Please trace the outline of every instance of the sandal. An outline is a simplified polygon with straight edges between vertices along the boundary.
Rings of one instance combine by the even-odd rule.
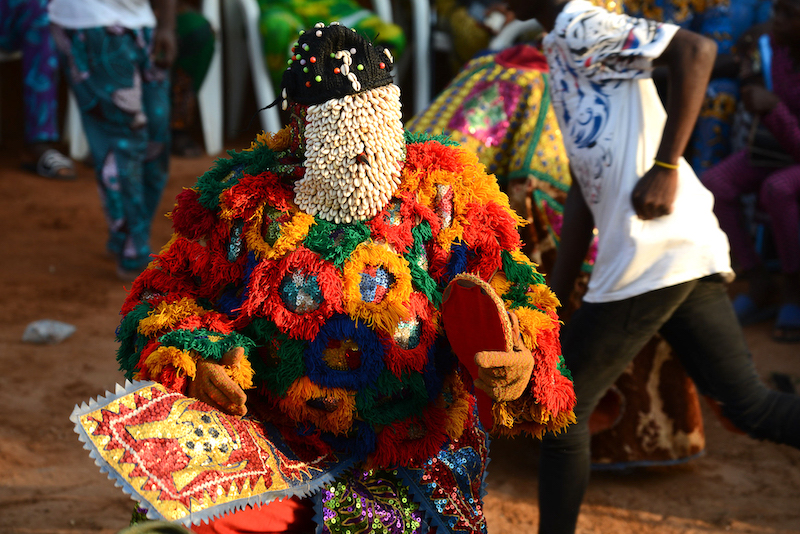
[[[773,305],[758,307],[749,295],[744,293],[736,296],[732,303],[737,318],[741,326],[745,326],[759,323],[773,318],[777,312],[777,307]]]
[[[792,303],[781,305],[774,327],[772,337],[776,342],[791,343],[795,343],[800,342],[800,305]]]
[[[37,174],[42,177],[50,179],[67,180],[75,180],[76,174],[73,161],[56,149],[50,148],[43,152],[35,164],[29,163],[22,165],[26,169]]]

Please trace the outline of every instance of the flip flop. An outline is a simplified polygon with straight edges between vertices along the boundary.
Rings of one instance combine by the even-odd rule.
[[[69,158],[57,150],[50,148],[43,152],[36,163],[23,164],[24,168],[45,178],[61,180],[74,180],[76,177],[73,161]]]
[[[791,303],[781,305],[774,327],[772,337],[776,341],[786,343],[795,343],[800,342],[800,305]]]
[[[746,294],[739,294],[734,299],[732,303],[737,318],[741,326],[745,326],[760,323],[772,319],[777,313],[777,307],[772,305],[762,307],[758,307],[750,296]]]

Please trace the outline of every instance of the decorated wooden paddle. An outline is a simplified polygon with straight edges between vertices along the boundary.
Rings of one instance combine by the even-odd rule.
[[[463,273],[455,276],[445,289],[441,309],[443,326],[449,342],[453,351],[470,374],[473,380],[478,377],[478,367],[475,362],[475,354],[484,351],[501,351],[510,352],[513,348],[512,324],[502,300],[488,283],[473,274]],[[484,428],[491,429],[493,425],[492,408],[493,400],[483,391],[476,388],[474,393],[477,400],[479,415]]]

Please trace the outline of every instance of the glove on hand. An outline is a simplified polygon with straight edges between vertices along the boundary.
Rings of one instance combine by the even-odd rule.
[[[219,362],[215,362],[201,359],[196,362],[196,375],[190,382],[187,389],[187,396],[195,398],[231,415],[243,416],[248,412],[245,403],[247,398],[243,389],[230,378],[226,371],[226,367],[238,365],[244,356],[244,347],[235,347],[227,352]]]
[[[511,312],[512,329],[514,342],[513,352],[491,351],[478,352],[475,356],[475,362],[478,367],[478,377],[474,382],[474,386],[486,392],[494,401],[510,401],[515,400],[523,394],[529,383],[534,364],[534,360],[530,350],[524,346],[520,332],[519,323],[515,314]]]

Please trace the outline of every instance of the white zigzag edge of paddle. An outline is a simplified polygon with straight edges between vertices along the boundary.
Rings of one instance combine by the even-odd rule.
[[[179,523],[187,527],[206,523],[230,513],[243,509],[248,506],[257,507],[283,498],[296,496],[304,498],[314,495],[325,485],[332,482],[338,474],[348,468],[350,462],[344,462],[338,467],[306,484],[299,485],[290,490],[270,492],[268,496],[263,493],[219,504],[212,505],[198,512],[189,512],[184,518],[169,520],[158,513],[142,495],[118,474],[114,467],[102,458],[79,422],[79,417],[103,407],[117,399],[141,389],[158,384],[151,381],[134,381],[126,380],[124,385],[117,384],[113,394],[107,390],[104,395],[75,406],[70,416],[70,421],[74,423],[78,438],[101,471],[120,488],[134,500],[147,509],[147,518],[153,520],[170,521]]]

